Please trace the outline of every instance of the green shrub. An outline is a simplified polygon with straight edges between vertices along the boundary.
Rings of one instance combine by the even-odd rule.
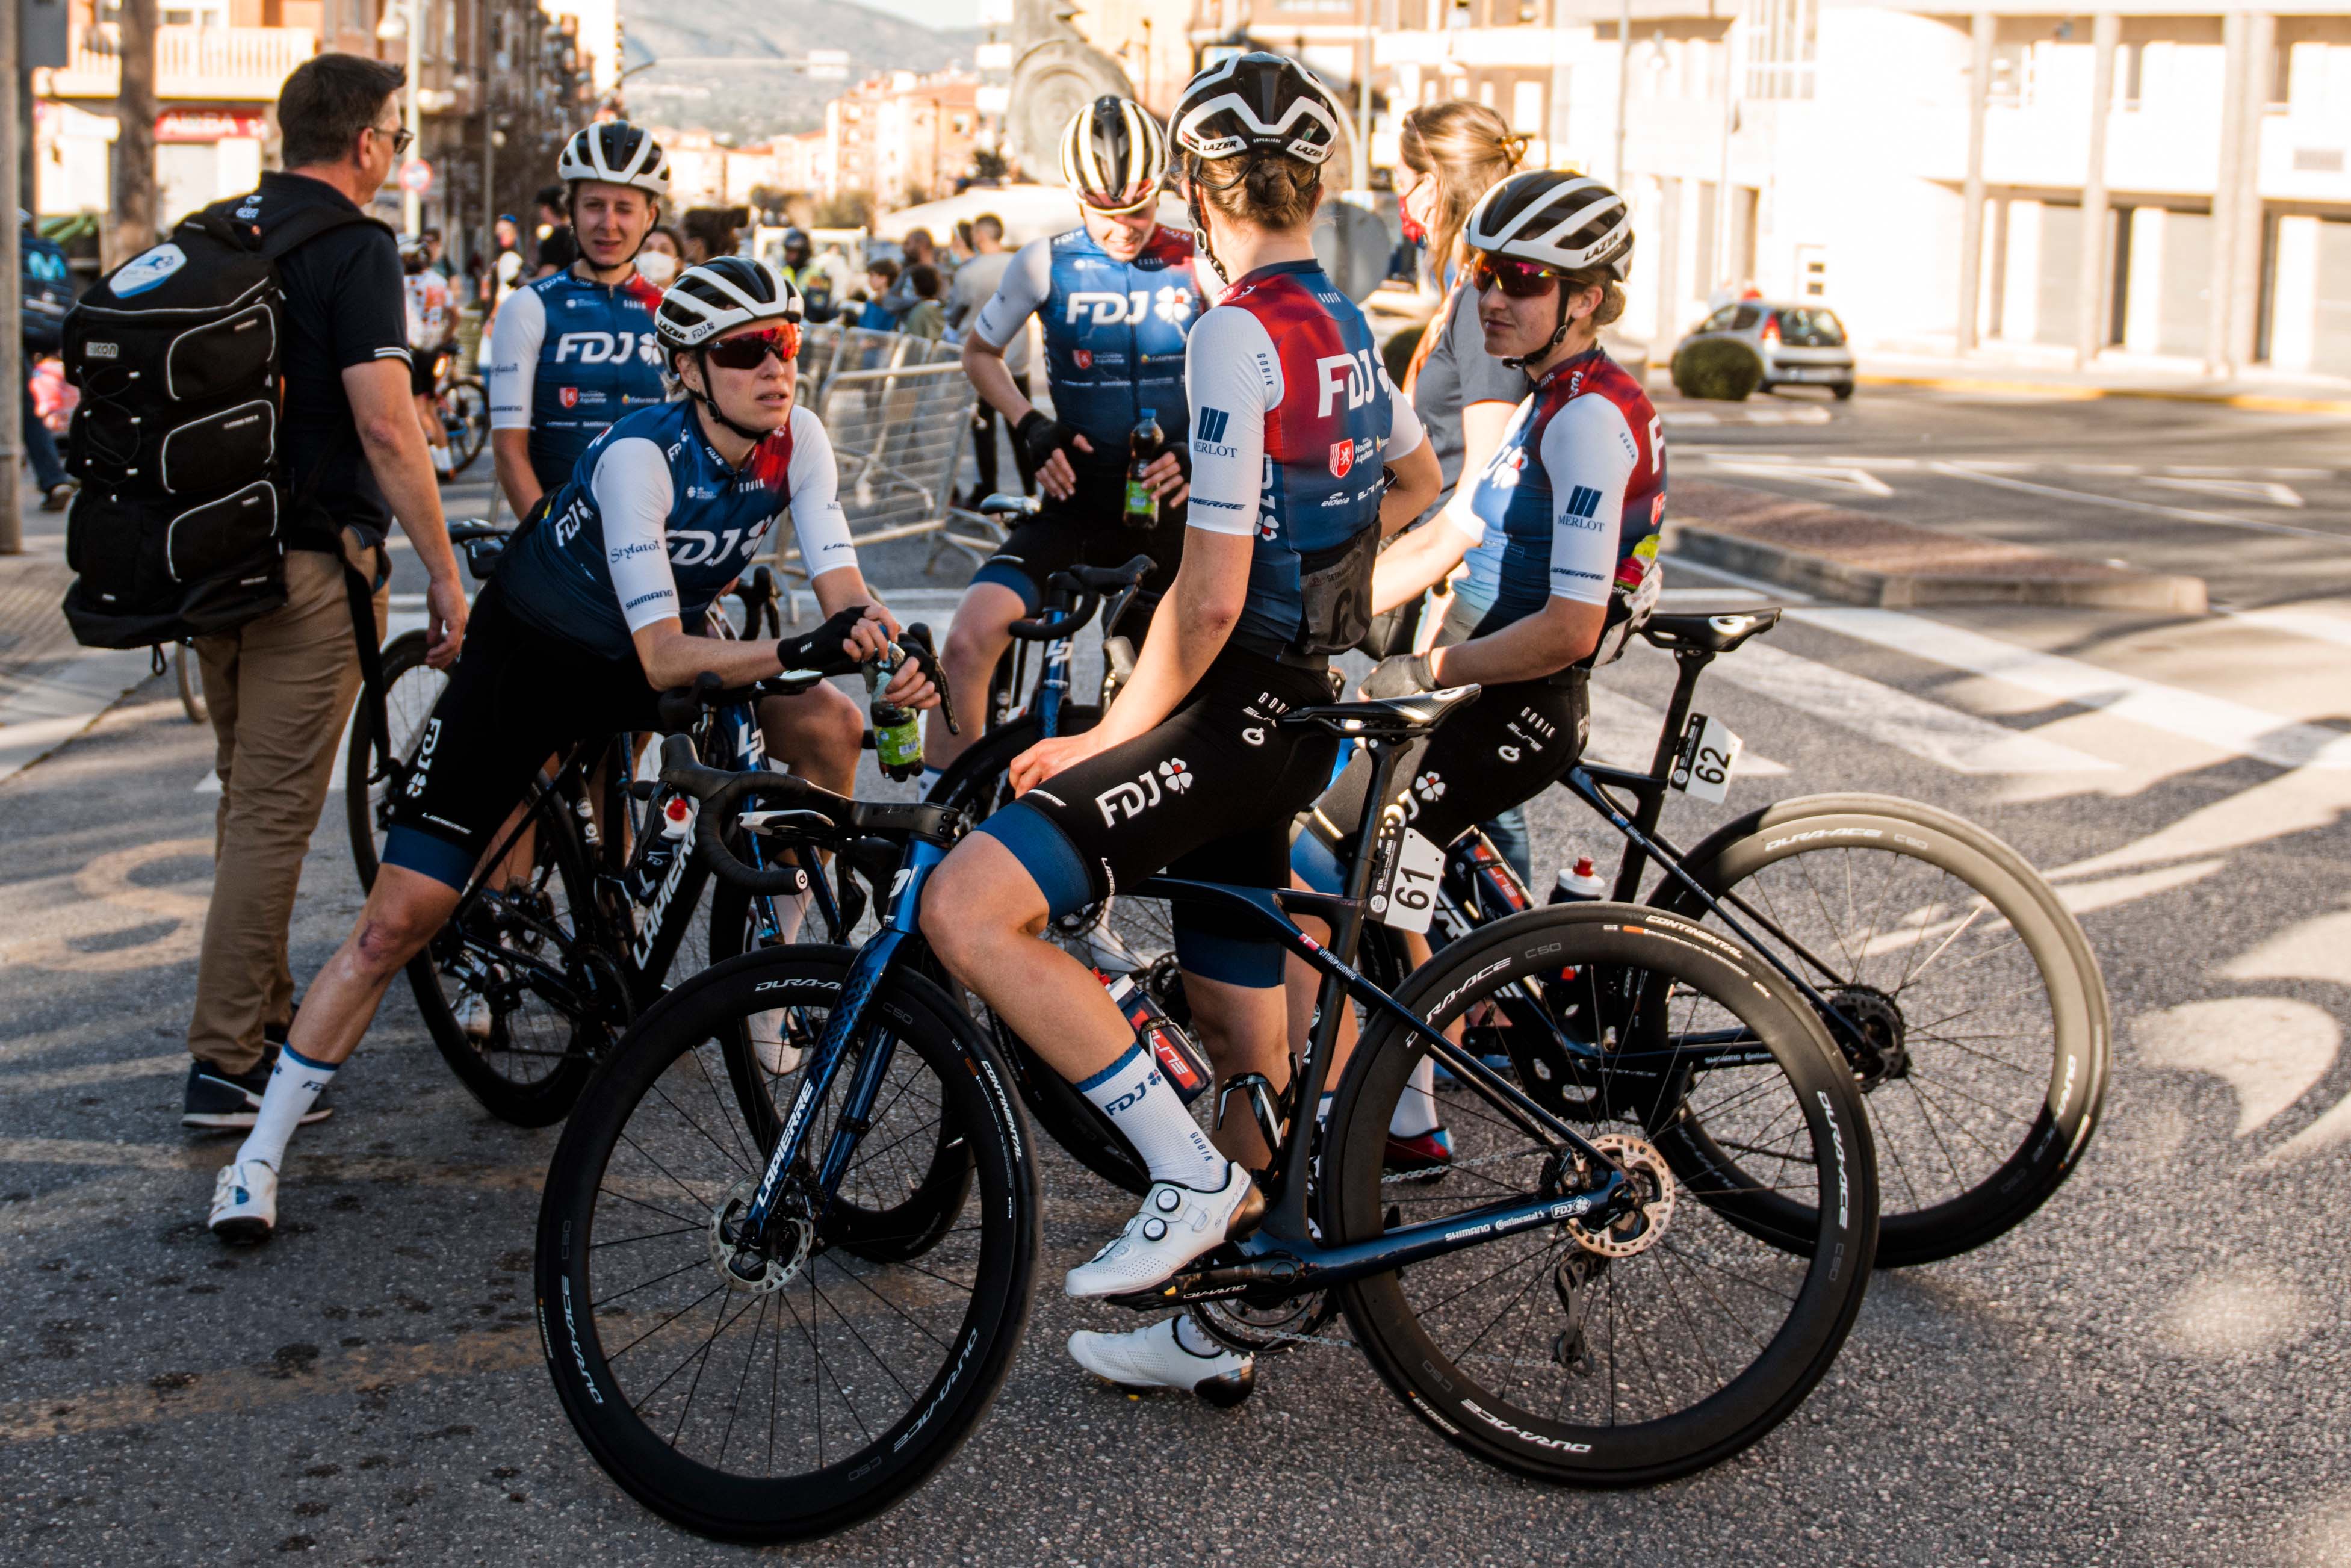
[[[1402,388],[1410,361],[1427,329],[1425,325],[1414,325],[1400,329],[1389,338],[1382,350],[1382,357],[1391,381],[1398,389]]]
[[[1744,343],[1734,339],[1708,338],[1687,344],[1675,354],[1669,370],[1676,390],[1687,398],[1720,401],[1743,401],[1755,392],[1762,378],[1763,365],[1759,356]]]

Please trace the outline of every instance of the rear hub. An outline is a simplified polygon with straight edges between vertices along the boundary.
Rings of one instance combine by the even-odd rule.
[[[1873,987],[1850,985],[1823,993],[1836,1015],[1823,1019],[1866,1093],[1886,1082],[1906,1077],[1911,1064],[1907,1047],[1907,1023],[1900,1006],[1892,996]]]

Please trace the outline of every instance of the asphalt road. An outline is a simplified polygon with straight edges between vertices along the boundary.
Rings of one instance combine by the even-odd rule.
[[[1118,1395],[1076,1372],[1059,1346],[1072,1327],[1123,1325],[1050,1289],[1123,1214],[1110,1189],[1049,1156],[1046,1274],[1028,1345],[989,1422],[929,1488],[858,1532],[778,1556],[810,1562],[2309,1563],[2351,1561],[2351,1337],[2341,1218],[2351,1180],[2351,553],[2337,543],[1999,486],[1899,461],[2033,465],[1991,471],[2055,489],[2351,536],[2345,426],[2189,405],[1968,398],[1866,390],[1847,406],[1769,399],[1755,408],[1823,423],[1669,423],[1677,470],[2207,576],[2231,612],[2191,620],[2009,609],[1871,617],[1808,605],[1700,688],[1767,768],[1734,784],[1730,808],[1827,789],[1908,794],[1980,821],[2059,877],[2095,943],[2114,999],[2117,1056],[2103,1127],[2074,1181],[2022,1230],[1963,1259],[1878,1279],[1844,1356],[1797,1416],[1756,1448],[1702,1477],[1633,1494],[1570,1494],[1506,1478],[1464,1459],[1410,1418],[1351,1352],[1313,1348],[1264,1364],[1258,1396],[1237,1411]],[[333,1094],[338,1114],[295,1142],[278,1240],[229,1254],[202,1228],[212,1172],[234,1146],[177,1127],[183,1030],[210,867],[209,740],[152,682],[75,743],[0,787],[0,1521],[12,1562],[261,1562],[304,1551],[353,1562],[678,1562],[732,1554],[670,1531],[617,1491],[573,1439],[540,1364],[528,1274],[537,1187],[555,1135],[491,1122],[444,1071],[400,989]],[[358,905],[340,820],[317,834],[294,931],[298,976],[322,961]],[[1644,648],[1605,674],[1597,749],[1629,749],[1666,698],[1671,662]],[[874,580],[936,617],[966,570],[908,543],[874,553]],[[1555,795],[1533,813],[1542,863],[1602,846],[1603,827]],[[1859,471],[1890,489],[1750,473],[1773,458]],[[2283,485],[2301,503],[2167,487],[2166,476]],[[1691,838],[1723,812],[1681,801],[1667,829]]]

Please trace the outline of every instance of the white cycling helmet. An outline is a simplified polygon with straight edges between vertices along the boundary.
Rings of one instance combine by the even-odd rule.
[[[669,193],[670,166],[662,147],[648,131],[622,120],[590,125],[577,132],[567,143],[559,161],[558,178],[567,183],[588,181],[632,186],[665,201]]]
[[[1568,272],[1598,268],[1621,283],[1628,275],[1634,238],[1628,205],[1616,192],[1586,176],[1548,169],[1518,172],[1489,190],[1470,213],[1463,238],[1468,248]]]
[[[800,292],[788,276],[763,260],[727,255],[687,268],[668,287],[654,314],[658,337],[666,349],[694,349],[726,332],[763,320],[802,321],[804,312]]]
[[[1229,57],[1198,72],[1184,89],[1173,118],[1175,141],[1184,152],[1206,162],[1247,153],[1283,153],[1319,168],[1343,144],[1343,112],[1319,82],[1293,60],[1270,52],[1254,51]]]
[[[1155,200],[1165,176],[1169,159],[1166,139],[1156,120],[1137,102],[1114,95],[1102,95],[1080,109],[1064,130],[1060,147],[1060,169],[1065,183],[1081,205],[1097,212],[1123,214],[1143,207]]]

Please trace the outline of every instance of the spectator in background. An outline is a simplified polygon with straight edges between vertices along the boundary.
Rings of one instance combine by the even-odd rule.
[[[932,235],[926,228],[916,227],[908,231],[902,243],[901,268],[894,287],[883,302],[896,319],[902,319],[916,300],[905,270],[916,265],[928,264],[939,268],[943,278],[951,279],[955,270],[953,262],[940,256]]]
[[[454,267],[445,259],[442,231],[435,227],[427,226],[419,233],[424,248],[427,268],[439,274],[444,282],[454,280]]]
[[[899,324],[899,330],[909,336],[934,341],[943,338],[946,329],[945,313],[939,299],[941,280],[937,267],[927,264],[919,264],[905,269],[917,300]]]
[[[579,247],[567,216],[568,193],[561,183],[542,187],[536,198],[538,209],[537,243],[533,277],[542,277],[567,267],[579,259]]]
[[[967,333],[974,317],[998,289],[1013,255],[1004,247],[1002,221],[995,214],[980,214],[967,225],[972,255],[957,270],[945,308],[947,324],[959,337]],[[972,442],[977,481],[973,504],[998,488],[999,467],[997,411],[984,397],[975,401]],[[1029,329],[1027,321],[1005,350],[1004,361],[1023,398],[1030,396]],[[1015,441],[1014,455],[1024,494],[1035,494],[1034,476],[1024,446]]]
[[[358,640],[380,641],[386,613],[384,535],[396,517],[427,576],[428,663],[444,669],[457,656],[468,612],[412,393],[402,263],[393,236],[379,223],[346,222],[282,256],[284,417],[278,432],[292,505],[282,519],[287,599],[282,609],[194,643],[217,744],[216,873],[199,954],[183,1125],[206,1129],[254,1127],[274,1070],[304,1065],[298,1040],[287,1044],[296,1009],[287,942],[303,859],[319,820],[347,716],[361,678]],[[400,66],[330,52],[304,62],[287,79],[277,106],[286,169],[261,174],[258,191],[211,209],[256,225],[265,239],[278,225],[322,206],[357,217],[383,184],[405,140],[393,96],[405,79]],[[232,1165],[215,1190],[215,1205],[238,1197]]]
[[[638,275],[658,288],[665,288],[684,267],[683,245],[677,233],[668,225],[656,225],[648,234],[636,257]]]
[[[886,302],[902,278],[899,264],[885,257],[876,259],[869,265],[866,276],[867,298],[855,326],[872,330],[895,330],[899,319]],[[913,308],[910,297],[908,308]]]
[[[66,470],[50,431],[37,411],[30,382],[35,360],[59,351],[64,319],[76,300],[68,262],[62,246],[37,233],[30,213],[19,208],[22,365],[22,438],[36,483],[43,493],[42,511],[59,512],[68,505],[77,487]]]
[[[520,248],[520,231],[517,220],[512,214],[500,214],[493,227],[496,254],[485,285],[490,291],[485,298],[492,314],[524,280],[525,264]]]

